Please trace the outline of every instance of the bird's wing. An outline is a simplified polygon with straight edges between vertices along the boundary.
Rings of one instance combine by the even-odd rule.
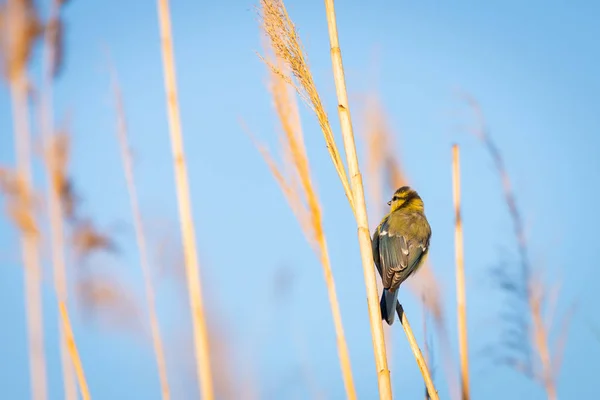
[[[373,259],[380,276],[381,276],[381,267],[379,251],[379,238],[381,225],[379,225],[375,231],[374,231],[372,239],[372,249]]]
[[[407,234],[405,229],[394,228],[394,224],[388,222],[384,223],[379,231],[378,243],[381,268],[382,281],[385,288],[393,290],[397,289],[402,282],[416,270],[427,250],[427,244],[419,241]]]

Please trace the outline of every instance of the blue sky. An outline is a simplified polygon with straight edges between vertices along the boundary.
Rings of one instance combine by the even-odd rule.
[[[567,398],[588,397],[596,392],[590,383],[600,355],[600,342],[594,338],[589,325],[600,325],[596,312],[599,248],[596,239],[600,139],[598,59],[598,5],[580,0],[576,5],[507,1],[495,4],[455,1],[452,5],[404,1],[338,2],[337,13],[341,43],[357,130],[360,126],[360,95],[377,90],[398,133],[397,150],[412,184],[424,198],[433,233],[430,258],[443,287],[452,343],[456,343],[450,147],[455,141],[461,145],[468,308],[473,397],[489,399],[544,398],[543,390],[520,375],[486,358],[480,350],[497,341],[502,324],[497,316],[503,300],[490,286],[488,270],[503,260],[516,261],[514,235],[491,159],[477,140],[463,129],[473,118],[455,93],[458,88],[469,92],[481,102],[492,134],[504,156],[527,223],[532,261],[551,282],[561,282],[560,310],[577,303],[559,379],[559,396]],[[277,144],[277,125],[266,86],[266,69],[255,54],[262,49],[253,2],[245,1],[198,2],[180,0],[171,3],[182,121],[206,301],[229,353],[230,368],[241,392],[255,386],[261,398],[307,398],[314,388],[329,398],[343,398],[344,392],[336,354],[334,334],[321,269],[265,163],[240,126],[240,118],[273,149]],[[143,300],[135,241],[115,130],[116,124],[105,49],[109,49],[123,90],[142,209],[155,253],[163,242],[175,247],[179,236],[155,4],[151,2],[74,2],[66,7],[66,67],[56,86],[56,118],[60,121],[67,115],[73,139],[72,168],[74,181],[85,200],[82,209],[104,227],[117,231],[120,255],[96,257],[87,268],[115,275]],[[354,223],[315,118],[303,108],[302,121],[314,177],[320,194],[333,267],[359,398],[374,398],[377,388],[363,281]],[[82,312],[75,312],[75,333],[94,398],[158,399],[160,394],[150,343],[141,331],[100,326],[83,319]],[[29,394],[22,284],[17,235],[5,217],[1,221],[0,317],[6,322],[0,332],[0,386],[9,398],[25,398]],[[157,273],[159,310],[167,348],[170,377],[176,399],[196,398],[185,290],[172,270],[173,259]],[[287,1],[288,9],[301,35],[316,82],[337,134],[338,128],[323,2]],[[422,396],[423,384],[399,325],[394,325],[393,388],[398,399]],[[56,312],[49,280],[45,286],[46,337],[51,399],[62,396],[56,332]],[[0,91],[0,163],[13,163],[9,94],[4,85]],[[400,295],[418,336],[422,338],[420,305],[407,290]],[[294,279],[289,295],[274,292],[277,274],[284,268]],[[436,377],[443,398],[449,396],[437,354]],[[370,214],[372,226],[382,216]]]

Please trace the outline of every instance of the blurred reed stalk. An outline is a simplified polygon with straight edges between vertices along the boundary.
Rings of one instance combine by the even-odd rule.
[[[158,0],[157,4],[160,29],[161,43],[169,124],[179,212],[184,255],[185,268],[189,294],[194,336],[194,345],[197,373],[197,377],[203,400],[212,400],[214,396],[210,357],[209,337],[203,303],[199,267],[188,180],[178,104],[175,65],[171,27],[171,21],[168,0]]]
[[[65,174],[61,167],[65,165],[65,160],[59,160],[66,157],[61,152],[59,138],[53,135],[54,128],[53,113],[53,82],[56,72],[56,67],[60,62],[58,54],[62,52],[57,48],[63,44],[59,42],[61,27],[59,16],[61,0],[52,0],[50,6],[49,22],[44,31],[44,46],[41,91],[40,96],[40,122],[42,142],[45,153],[45,171],[48,188],[46,198],[48,205],[50,224],[50,237],[55,291],[59,305],[63,304],[67,311],[68,291],[67,274],[65,258],[64,235],[64,216],[63,205],[61,200],[66,181]],[[60,351],[63,379],[64,396],[66,400],[77,400],[77,386],[73,369],[73,365],[67,346],[63,320],[59,313],[59,331]]]
[[[388,208],[380,207],[384,203],[382,193],[392,193],[400,187],[409,184],[409,180],[403,170],[395,144],[395,134],[390,125],[388,116],[379,98],[376,93],[371,93],[365,98],[363,138],[366,143],[366,150],[365,155],[369,198],[375,206],[378,213],[386,213]],[[435,275],[428,259],[415,276],[407,282],[408,287],[423,304],[427,312],[432,315],[437,335],[441,343],[444,370],[450,389],[450,397],[456,399],[458,395],[453,357],[451,353],[452,349],[444,316],[444,312],[441,300],[442,296],[442,287]]]
[[[25,300],[27,318],[30,365],[30,381],[33,400],[45,400],[47,396],[47,382],[44,337],[41,274],[41,265],[39,257],[39,233],[33,207],[33,195],[31,164],[31,149],[27,99],[27,83],[23,72],[18,72],[17,76],[12,77],[10,82],[15,132],[18,178],[22,191],[24,206],[28,209],[23,211],[30,214],[26,218],[31,219],[32,225],[18,225],[21,233],[21,243],[25,277]]]
[[[64,333],[68,351],[74,367],[82,397],[83,400],[90,400],[91,398],[87,384],[83,368],[74,339],[73,333],[69,317],[65,303],[61,302],[59,305],[59,311],[62,321]]]
[[[356,395],[349,354],[343,327],[341,313],[329,256],[327,243],[322,220],[322,213],[317,194],[312,182],[309,162],[305,147],[298,109],[294,93],[290,93],[286,81],[291,78],[280,59],[271,64],[278,65],[280,72],[285,74],[287,80],[270,69],[270,86],[275,108],[284,134],[282,139],[285,167],[281,170],[265,148],[259,146],[260,151],[285,195],[301,226],[306,239],[312,246],[315,253],[319,258],[323,269],[336,336],[338,354],[347,398],[356,400]],[[292,176],[286,176],[285,170],[292,171]]]
[[[126,181],[130,200],[130,204],[133,216],[134,226],[145,290],[153,345],[163,400],[170,400],[170,392],[167,375],[167,368],[164,353],[164,349],[155,303],[155,297],[147,251],[146,241],[134,178],[132,157],[127,137],[127,126],[123,102],[123,98],[115,71],[113,71],[112,76],[113,90],[114,92],[118,126],[117,130]]]
[[[463,237],[461,210],[460,160],[459,145],[455,144],[452,147],[452,169],[453,199],[455,211],[455,246],[456,280],[457,312],[457,318],[461,374],[461,390],[462,400],[470,400],[469,379],[468,344],[467,329],[466,306],[466,294],[464,264]]]
[[[506,322],[511,324],[505,332],[508,337],[505,343],[508,351],[518,351],[517,355],[511,353],[502,361],[542,385],[549,400],[557,400],[556,380],[561,364],[568,329],[574,308],[570,307],[565,313],[559,326],[561,331],[554,343],[554,355],[551,354],[549,338],[553,323],[554,308],[550,310],[548,318],[544,318],[544,310],[549,297],[555,302],[558,297],[557,293],[551,293],[551,289],[534,273],[530,260],[523,215],[517,205],[516,197],[501,152],[491,137],[485,121],[484,115],[478,102],[471,96],[465,93],[459,93],[471,108],[477,120],[477,126],[472,132],[482,143],[490,155],[501,181],[504,198],[512,221],[520,259],[517,276],[502,268],[494,271],[498,286],[510,296],[514,303],[524,308],[515,310],[518,314],[509,316]],[[532,352],[537,356],[537,360],[532,357]]]
[[[376,273],[373,267],[373,258],[370,233],[362,178],[359,166],[349,106],[341,52],[338,35],[334,4],[334,0],[325,0],[326,14],[328,25],[333,72],[338,102],[338,113],[351,183],[353,203],[355,207],[355,216],[358,227],[358,237],[363,267],[372,337],[375,351],[375,362],[378,373],[378,382],[380,398],[385,399],[392,399],[390,373],[388,368],[381,314],[379,304],[379,293],[377,289]],[[416,355],[421,353],[417,346]]]
[[[31,396],[34,400],[47,400],[47,378],[44,339],[41,274],[41,266],[39,254],[39,231],[34,208],[34,196],[31,161],[31,136],[29,122],[27,66],[34,44],[41,30],[36,8],[29,0],[9,0],[0,5],[0,55],[4,75],[10,87],[16,154],[16,176],[12,193],[9,187],[4,188],[9,199],[9,213],[21,234],[21,247],[24,266],[25,306],[29,353],[29,365]]]

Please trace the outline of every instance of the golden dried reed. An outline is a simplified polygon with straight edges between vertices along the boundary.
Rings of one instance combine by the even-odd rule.
[[[278,66],[266,61],[272,71],[294,87],[305,102],[315,113],[320,124],[331,157],[359,226],[359,239],[367,292],[370,318],[379,388],[381,398],[391,399],[391,386],[380,314],[376,282],[371,253],[370,239],[360,173],[352,174],[358,171],[357,159],[350,154],[349,162],[353,185],[350,189],[350,184],[334,139],[327,115],[321,102],[309,68],[297,33],[284,5],[281,0],[262,0],[260,14],[262,21],[262,29],[268,38],[277,58],[283,61],[291,71],[298,84],[296,85]],[[356,208],[357,193],[361,203],[360,207]],[[347,145],[346,152],[351,151]]]
[[[60,1],[51,1],[49,23],[54,29],[45,28],[44,33],[44,47],[40,102],[39,108],[42,143],[45,151],[45,171],[48,188],[46,196],[50,222],[50,234],[54,284],[58,304],[67,304],[68,298],[68,286],[65,256],[64,235],[64,205],[68,209],[73,207],[72,202],[63,202],[67,186],[66,171],[68,153],[66,136],[53,135],[54,128],[53,113],[53,79],[55,75],[55,66],[61,52],[61,44],[55,38],[55,33],[61,24],[59,20]],[[66,400],[77,400],[77,386],[73,369],[73,362],[70,358],[63,325],[59,317],[59,324],[60,352],[62,371],[64,395]]]
[[[318,196],[312,182],[308,157],[306,152],[299,115],[298,109],[294,94],[289,92],[287,84],[290,78],[282,61],[278,60],[269,64],[277,66],[279,73],[270,70],[270,87],[274,102],[275,109],[283,130],[282,141],[284,165],[281,169],[264,147],[260,146],[261,152],[290,205],[297,217],[306,238],[319,258],[323,269],[336,336],[338,354],[347,398],[356,400],[356,395],[349,354],[343,327],[341,313],[330,262],[326,237],[323,227],[321,207],[318,200]],[[300,181],[299,185],[292,183],[295,176]]]
[[[325,4],[331,51],[333,73],[338,103],[338,112],[350,178],[355,211],[355,216],[358,228],[358,237],[363,269],[372,336],[375,353],[375,362],[378,373],[379,396],[383,399],[392,399],[391,381],[388,366],[379,302],[376,274],[373,265],[373,258],[370,233],[362,177],[359,166],[349,105],[335,13],[334,0],[325,0]],[[415,355],[422,353],[418,347],[412,349]],[[408,339],[411,347],[417,343]],[[420,371],[428,370],[424,363],[425,368]]]
[[[152,340],[160,383],[162,398],[164,400],[170,399],[170,392],[167,375],[167,369],[165,360],[163,343],[160,331],[160,327],[156,310],[155,297],[147,251],[146,242],[142,218],[140,210],[134,176],[132,157],[127,137],[127,127],[122,95],[114,69],[112,72],[112,79],[118,123],[117,132],[124,167],[124,171],[130,200],[130,204],[133,216],[134,226],[145,290]]]
[[[47,381],[44,338],[41,275],[41,265],[39,257],[39,231],[33,207],[33,183],[31,167],[31,138],[29,120],[27,66],[34,43],[40,32],[40,25],[35,7],[31,1],[23,0],[10,0],[0,6],[0,59],[5,77],[9,83],[11,96],[17,165],[16,185],[18,189],[16,197],[9,198],[9,212],[20,231],[22,255],[24,264],[25,298],[28,341],[31,396],[34,400],[45,400],[47,396]]]
[[[211,368],[209,338],[203,301],[198,258],[189,189],[188,178],[178,104],[174,54],[171,27],[171,21],[168,0],[159,0],[157,2],[160,32],[168,115],[178,203],[186,273],[194,335],[194,346],[197,370],[197,376],[203,400],[212,400],[214,396],[213,382]]]
[[[460,158],[459,147],[455,144],[452,148],[452,169],[453,197],[455,212],[455,246],[456,280],[457,312],[457,321],[459,341],[460,364],[461,370],[461,388],[462,400],[470,400],[469,379],[468,344],[466,310],[466,293],[464,267],[463,233],[462,226],[460,186]]]
[[[263,31],[269,39],[270,44],[278,59],[284,60],[298,84],[294,83],[290,76],[282,71],[279,67],[262,58],[271,69],[289,84],[293,86],[305,103],[316,115],[325,138],[327,148],[344,189],[347,198],[354,213],[354,203],[351,190],[343,162],[335,142],[334,135],[308,65],[307,58],[303,50],[300,39],[282,1],[278,0],[261,0],[261,6],[260,13]]]
[[[82,397],[83,400],[90,400],[91,398],[84,372],[77,348],[75,344],[74,337],[66,304],[62,301],[59,305],[59,311],[60,315],[68,351],[74,367]]]

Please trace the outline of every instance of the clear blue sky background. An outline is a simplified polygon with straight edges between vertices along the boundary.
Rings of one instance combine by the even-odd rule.
[[[400,1],[338,1],[337,12],[348,85],[353,100],[370,90],[378,90],[398,133],[397,151],[414,187],[422,194],[434,233],[430,257],[442,284],[452,343],[456,343],[450,148],[453,141],[462,144],[464,220],[473,399],[545,398],[540,387],[482,354],[485,347],[497,343],[503,325],[499,315],[502,299],[489,283],[489,269],[503,260],[515,265],[515,238],[491,159],[478,142],[462,128],[473,120],[454,90],[462,87],[481,102],[493,135],[504,156],[527,222],[532,260],[551,282],[560,282],[559,312],[577,303],[558,383],[561,398],[592,398],[600,345],[590,326],[600,324],[597,312],[600,248],[597,243],[597,209],[600,139],[598,62],[600,58],[598,17],[600,8],[592,2],[558,3],[506,1],[497,4],[456,1],[451,5]],[[308,398],[314,390],[333,400],[344,396],[327,296],[320,268],[271,174],[239,123],[240,116],[257,136],[275,148],[277,127],[266,86],[266,69],[255,54],[261,47],[253,1],[202,2],[180,0],[171,3],[183,128],[207,305],[226,351],[236,399],[253,390],[266,399]],[[120,76],[136,163],[137,183],[153,251],[163,242],[176,246],[179,235],[155,3],[114,1],[93,2],[73,1],[67,8],[66,67],[56,86],[56,115],[59,120],[68,114],[73,138],[72,167],[74,181],[85,200],[83,210],[117,234],[121,254],[94,258],[88,267],[73,266],[71,271],[87,269],[116,275],[143,302],[140,273],[118,145],[105,49],[109,49]],[[324,210],[325,224],[359,398],[376,398],[376,378],[355,225],[314,117],[303,109],[303,124],[309,153]],[[94,399],[159,399],[159,387],[149,339],[140,331],[91,323],[82,317],[85,310],[74,308],[75,332]],[[8,400],[29,397],[22,275],[18,239],[7,218],[0,223],[1,260],[0,279],[0,387]],[[168,269],[176,260],[168,259],[157,279],[159,308],[167,349],[170,377],[176,399],[197,399],[191,360],[190,328],[184,287]],[[301,34],[317,84],[337,133],[337,119],[323,2],[288,1],[288,9]],[[393,327],[392,389],[397,398],[422,399],[423,384],[399,324]],[[49,276],[45,284],[46,339],[51,398],[62,398],[55,309]],[[5,85],[0,92],[0,161],[5,165],[14,162],[9,96]],[[421,339],[421,307],[406,289],[400,296]],[[291,292],[284,297],[273,289],[282,268],[293,276]],[[435,375],[443,398],[449,398],[437,343]],[[353,102],[358,128],[360,120],[360,102]],[[371,213],[372,225],[382,216]]]

